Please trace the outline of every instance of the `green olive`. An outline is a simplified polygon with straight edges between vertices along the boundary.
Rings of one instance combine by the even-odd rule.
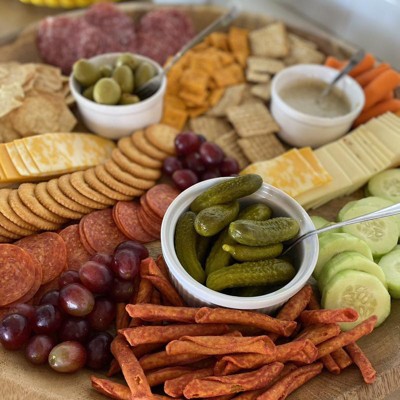
[[[132,69],[133,71],[138,65],[138,61],[132,54],[128,53],[124,53],[119,56],[118,57],[116,61],[116,67],[118,67],[122,65],[126,65]]]
[[[113,72],[113,70],[111,66],[109,65],[104,65],[100,66],[100,72],[103,78],[104,77],[111,77]]]
[[[132,70],[126,65],[122,65],[117,67],[116,67],[113,72],[112,77],[119,85],[120,86],[123,93],[132,93],[132,92],[134,88],[134,76]]]
[[[95,99],[93,97],[94,85],[91,85],[82,92],[82,95],[86,98],[92,101]]]
[[[139,87],[148,81],[152,78],[157,74],[157,72],[154,66],[149,63],[144,61],[139,64],[135,71],[135,79],[136,87],[140,88]]]
[[[73,68],[73,75],[75,78],[82,86],[87,87],[92,85],[102,77],[98,68],[86,60],[82,59],[74,63]]]
[[[121,88],[115,80],[111,78],[101,78],[95,85],[93,95],[95,101],[100,104],[113,105],[117,104],[121,96]]]
[[[121,96],[119,103],[119,104],[124,105],[136,104],[136,103],[140,102],[140,100],[138,96],[126,93],[123,93]]]

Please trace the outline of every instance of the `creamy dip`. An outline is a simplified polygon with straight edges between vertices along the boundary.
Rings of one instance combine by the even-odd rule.
[[[300,112],[314,116],[330,118],[345,115],[351,111],[351,107],[349,102],[344,93],[335,87],[329,94],[323,97],[319,98],[322,92],[328,84],[320,80],[310,78],[306,79],[303,79],[289,85],[281,90],[279,94],[283,101],[293,108]]]

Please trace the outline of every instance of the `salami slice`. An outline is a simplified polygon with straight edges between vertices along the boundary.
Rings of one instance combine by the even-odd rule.
[[[155,214],[161,218],[163,218],[164,215],[169,206],[176,197],[178,196],[179,192],[178,190],[166,184],[160,184],[155,186],[148,190],[146,194],[146,199],[147,203],[150,208]]]
[[[122,242],[129,240],[118,228],[113,219],[111,209],[101,210],[92,212],[83,218],[82,223],[82,231],[85,236],[88,243],[91,248],[100,253],[113,254],[115,248]]]
[[[27,251],[15,245],[7,244],[0,244],[0,307],[5,306],[22,298],[32,287],[35,281],[35,266],[31,256]]]
[[[162,217],[161,219],[157,214],[155,214],[149,206],[146,198],[146,194],[145,194],[140,197],[140,203],[141,207],[143,210],[147,215],[151,221],[158,225],[161,225],[162,221]]]
[[[91,254],[86,250],[82,243],[80,239],[78,223],[67,227],[62,230],[59,234],[64,241],[66,245],[67,253],[67,269],[72,270],[79,271],[80,267],[87,261],[91,259]]]
[[[144,211],[145,210],[141,207],[139,210],[138,215],[139,222],[145,231],[155,238],[159,239],[160,237],[161,228],[161,224],[157,224],[152,221],[147,215]]]
[[[118,226],[125,234],[130,240],[135,240],[142,243],[147,243],[155,240],[155,238],[145,231],[139,221],[139,215],[140,205],[136,202],[130,202],[118,201],[114,207],[114,215],[115,221]]]
[[[84,222],[85,216],[80,220],[79,225],[79,234],[80,240],[83,246],[89,254],[93,255],[97,253],[96,252],[89,244],[85,235],[83,228]]]
[[[19,240],[15,244],[28,252],[31,256],[37,260],[42,267],[42,285],[58,277],[65,268],[67,261],[67,254],[65,242],[63,240],[57,233],[51,232],[44,232],[44,233],[32,235]]]

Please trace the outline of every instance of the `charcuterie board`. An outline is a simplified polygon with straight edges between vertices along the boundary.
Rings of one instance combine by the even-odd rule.
[[[372,334],[360,341],[361,346],[378,372],[377,381],[372,385],[365,385],[356,368],[348,368],[337,377],[325,372],[319,377],[297,391],[293,398],[306,400],[316,399],[320,400],[377,399],[397,399],[395,392],[400,389],[400,383],[398,377],[400,373],[400,301],[393,301],[391,314],[385,323]],[[70,375],[55,374],[48,366],[34,367],[26,361],[23,355],[5,351],[0,348],[0,380],[2,388],[2,399],[14,399],[63,400],[68,398],[76,400],[105,398],[90,389],[89,377],[92,373],[86,370]],[[35,45],[37,24],[26,28],[15,41],[0,48],[0,62],[12,61],[27,62],[36,62],[40,61]],[[351,46],[334,39],[323,32],[306,32],[290,26],[291,31],[316,43],[319,49],[326,54],[337,56],[347,56],[352,50]],[[221,14],[222,9],[211,7],[185,6],[184,8],[192,17],[198,32]],[[334,220],[339,209],[350,200],[361,198],[363,194],[359,191],[349,196],[334,200],[311,213],[322,216],[330,220]],[[271,19],[267,16],[242,13],[234,24],[249,29],[258,29]],[[121,4],[121,9],[135,19],[155,6],[146,4]],[[160,242],[153,242],[148,246],[151,254],[155,256],[161,252]],[[80,15],[82,11],[67,13],[71,16]]]

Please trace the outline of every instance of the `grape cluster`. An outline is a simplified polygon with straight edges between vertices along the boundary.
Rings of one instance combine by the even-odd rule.
[[[0,342],[7,350],[17,350],[25,347],[26,358],[35,365],[47,363],[57,372],[74,372],[85,366],[94,369],[102,369],[110,363],[112,357],[110,347],[113,337],[108,331],[114,322],[116,314],[116,303],[127,303],[131,301],[134,289],[134,279],[138,273],[141,260],[148,257],[148,250],[143,245],[133,241],[126,241],[117,247],[113,255],[99,253],[93,256],[91,260],[82,265],[79,271],[68,270],[61,274],[58,281],[60,290],[53,290],[43,295],[37,306],[26,304],[17,304],[11,307],[8,314],[0,321]]]
[[[226,156],[220,146],[212,142],[207,142],[204,136],[191,132],[181,132],[175,139],[175,145],[177,157],[169,157],[164,160],[163,167],[163,171],[170,176],[175,184],[180,190],[184,190],[189,187],[200,181],[218,177],[236,175],[239,171],[239,166],[237,162],[234,158]]]

